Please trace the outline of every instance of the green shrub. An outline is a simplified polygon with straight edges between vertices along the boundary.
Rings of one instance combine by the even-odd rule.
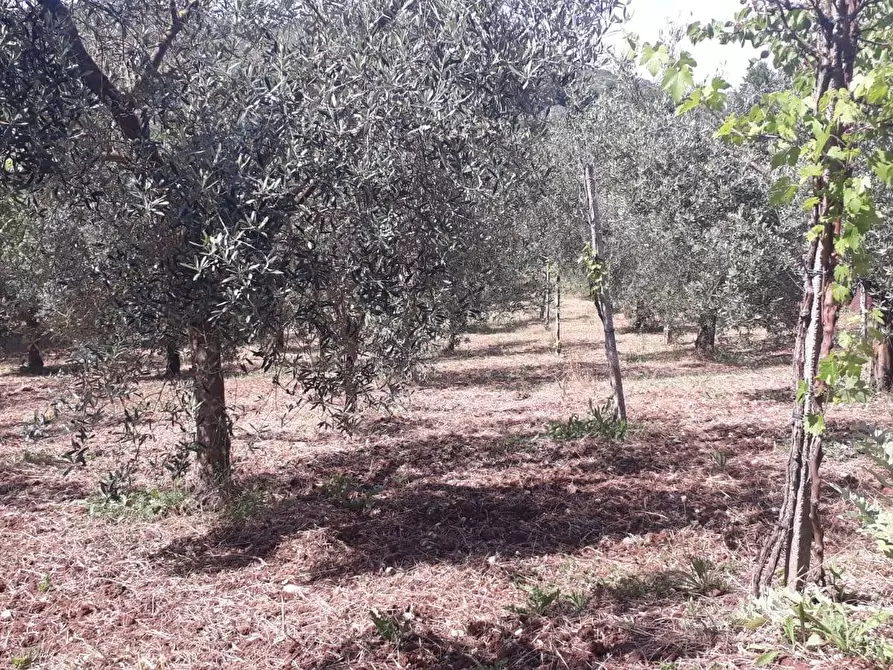
[[[538,585],[525,585],[523,584],[519,586],[526,593],[527,597],[525,603],[521,605],[513,605],[508,607],[509,610],[518,614],[529,615],[543,616],[546,612],[554,603],[558,601],[561,595],[560,589],[545,589]]]
[[[893,496],[883,492],[893,490],[893,433],[877,430],[858,443],[859,450],[870,458],[876,466],[869,471],[879,484],[882,491],[872,500],[860,493],[847,488],[834,487],[840,494],[856,506],[863,524],[863,531],[875,539],[879,550],[889,558],[893,558]]]
[[[807,651],[830,647],[835,648],[847,656],[863,658],[880,667],[889,667],[893,662],[893,640],[882,635],[879,629],[887,623],[893,613],[868,607],[836,602],[817,589],[811,589],[806,593],[802,594],[784,590],[771,591],[758,601],[755,614],[741,623],[751,631],[768,624],[778,626],[783,634],[785,643],[795,651]],[[769,650],[758,659],[757,665],[767,665],[780,653],[776,650]]]
[[[247,520],[255,516],[268,505],[268,495],[266,491],[260,487],[255,486],[236,491],[226,504],[226,514],[231,520],[239,522]]]
[[[105,517],[115,519],[144,519],[149,520],[164,517],[170,514],[182,512],[187,498],[185,492],[177,488],[171,489],[152,488],[152,489],[129,488],[124,490],[116,489],[116,495],[112,496],[101,493],[88,498],[88,515],[98,517]]]
[[[382,492],[383,487],[379,485],[371,486],[362,483],[347,475],[338,474],[333,476],[326,482],[320,485],[320,490],[340,506],[352,509],[362,509],[372,507],[378,503],[376,497]]]
[[[679,581],[680,588],[689,593],[700,595],[714,595],[720,593],[725,593],[728,589],[728,585],[720,572],[709,559],[695,556],[689,558],[689,570],[679,570],[675,575]]]

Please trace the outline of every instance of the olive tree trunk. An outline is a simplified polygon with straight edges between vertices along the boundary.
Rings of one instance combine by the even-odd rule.
[[[716,314],[705,314],[700,317],[698,321],[698,331],[695,342],[695,348],[697,352],[703,355],[709,355],[715,352],[715,347],[717,320]]]
[[[613,319],[613,311],[606,274],[593,294],[595,306],[603,326],[606,357],[608,362],[615,414],[618,419],[626,421],[627,416],[620,364]],[[584,179],[587,202],[587,215],[590,231],[590,243],[595,262],[604,263],[607,257],[597,196],[598,193],[593,165],[586,165],[584,171]]]
[[[195,435],[199,468],[198,472],[199,482],[205,489],[214,492],[229,489],[231,482],[230,440],[231,424],[226,410],[225,385],[222,364],[221,339],[218,332],[208,324],[194,324],[189,327],[189,339],[192,356],[194,379],[195,419],[196,428]]]
[[[893,391],[893,328],[893,315],[884,313],[884,326],[881,338],[873,343],[873,355],[871,369],[871,378],[876,389],[880,391]]]
[[[42,332],[40,324],[34,312],[30,311],[25,315],[26,334],[29,341],[27,360],[27,369],[29,373],[39,374],[44,371],[44,362],[40,348],[39,343]]]
[[[180,377],[181,367],[181,358],[179,348],[174,341],[169,341],[166,345],[166,361],[165,378],[170,379],[174,379]]]

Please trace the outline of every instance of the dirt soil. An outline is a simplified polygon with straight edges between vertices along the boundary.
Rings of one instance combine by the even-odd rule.
[[[791,414],[788,350],[762,339],[730,338],[713,361],[692,355],[693,335],[667,346],[662,335],[621,332],[619,340],[632,427],[625,442],[592,438],[558,441],[545,436],[547,422],[587,412],[589,399],[601,403],[609,394],[604,355],[592,307],[572,299],[564,310],[562,355],[555,355],[551,330],[520,316],[467,337],[455,352],[444,355],[392,415],[370,415],[353,438],[317,428],[318,417],[308,411],[287,412],[291,398],[275,390],[261,372],[231,374],[227,397],[237,417],[233,452],[241,494],[225,512],[204,509],[189,500],[153,518],[113,516],[94,506],[98,480],[131,454],[118,410],[111,410],[95,426],[88,463],[67,473],[56,459],[69,445],[65,414],[41,427],[32,420],[71,386],[69,372],[29,378],[8,360],[0,375],[0,667],[165,669],[270,668],[751,668],[757,656],[780,640],[779,629],[748,631],[735,623],[746,606],[755,554],[777,514]],[[846,567],[845,584],[877,607],[893,604],[893,562],[879,555],[828,482],[872,490],[864,459],[846,445],[847,436],[863,422],[891,428],[891,400],[879,397],[867,405],[832,407],[828,424],[834,441],[824,464],[827,563]],[[138,486],[170,488],[158,462],[183,436],[160,406],[174,391],[149,370],[138,393],[154,405],[143,414]],[[784,652],[775,661],[789,667],[863,667],[820,648],[811,657]],[[692,558],[709,566],[699,577]]]

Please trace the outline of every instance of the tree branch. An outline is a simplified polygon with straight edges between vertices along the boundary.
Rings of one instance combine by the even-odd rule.
[[[78,67],[81,81],[106,107],[110,111],[115,122],[124,138],[139,146],[141,152],[156,167],[161,164],[161,158],[155,145],[149,140],[148,129],[140,120],[131,98],[122,93],[102,70],[86,49],[76,26],[67,7],[59,0],[39,0],[41,5],[59,21],[62,31],[69,41],[71,50]]]
[[[170,0],[171,25],[167,33],[157,47],[147,66],[146,70],[133,87],[132,94],[134,98],[138,97],[150,76],[156,74],[165,56],[176,38],[186,25],[198,7],[198,0],[192,0],[184,11],[177,10],[176,0]]]
[[[60,0],[40,0],[41,5],[59,20],[61,28],[70,43],[71,51],[78,66],[82,83],[105,104],[112,114],[117,125],[126,139],[133,141],[141,141],[147,139],[145,130],[139,120],[132,105],[101,69],[87,51],[68,10]]]
[[[778,14],[785,31],[789,38],[794,40],[807,54],[818,60],[819,56],[817,50],[792,29],[787,18],[786,12],[795,9],[788,0],[774,0],[774,4],[778,9]],[[822,13],[815,10],[820,14]]]

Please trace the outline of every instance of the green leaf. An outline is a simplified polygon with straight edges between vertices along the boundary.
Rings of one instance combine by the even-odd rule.
[[[834,283],[832,286],[832,297],[837,304],[844,304],[849,302],[851,296],[849,288],[843,284]]]
[[[800,148],[795,146],[791,146],[777,152],[773,157],[771,161],[771,165],[772,169],[776,169],[784,165],[791,166],[795,166],[799,158],[800,152]]]
[[[701,101],[702,91],[701,89],[695,89],[687,99],[679,105],[676,111],[677,115],[681,115],[686,113],[699,106]]]
[[[677,103],[682,100],[686,93],[693,85],[693,76],[691,68],[687,65],[683,65],[678,67],[670,67],[665,71],[661,86],[673,99]]]
[[[666,45],[660,44],[653,46],[648,43],[644,43],[642,50],[642,56],[639,63],[644,66],[652,76],[657,76],[660,71],[669,59],[669,52]]]
[[[822,175],[824,171],[823,165],[815,164],[808,164],[801,167],[800,171],[801,179],[804,181],[812,177],[817,177]]]
[[[752,631],[756,630],[768,622],[767,618],[761,615],[758,615],[753,618],[747,620],[743,622],[742,626],[748,631]]]
[[[805,380],[799,380],[796,395],[796,399],[799,404],[802,404],[804,401],[808,392],[808,386]]]
[[[770,203],[772,206],[779,207],[790,204],[797,192],[798,188],[796,184],[792,184],[791,180],[786,176],[781,176],[770,188]]]
[[[804,426],[807,433],[817,436],[825,432],[825,420],[823,414],[809,413],[804,418]]]

